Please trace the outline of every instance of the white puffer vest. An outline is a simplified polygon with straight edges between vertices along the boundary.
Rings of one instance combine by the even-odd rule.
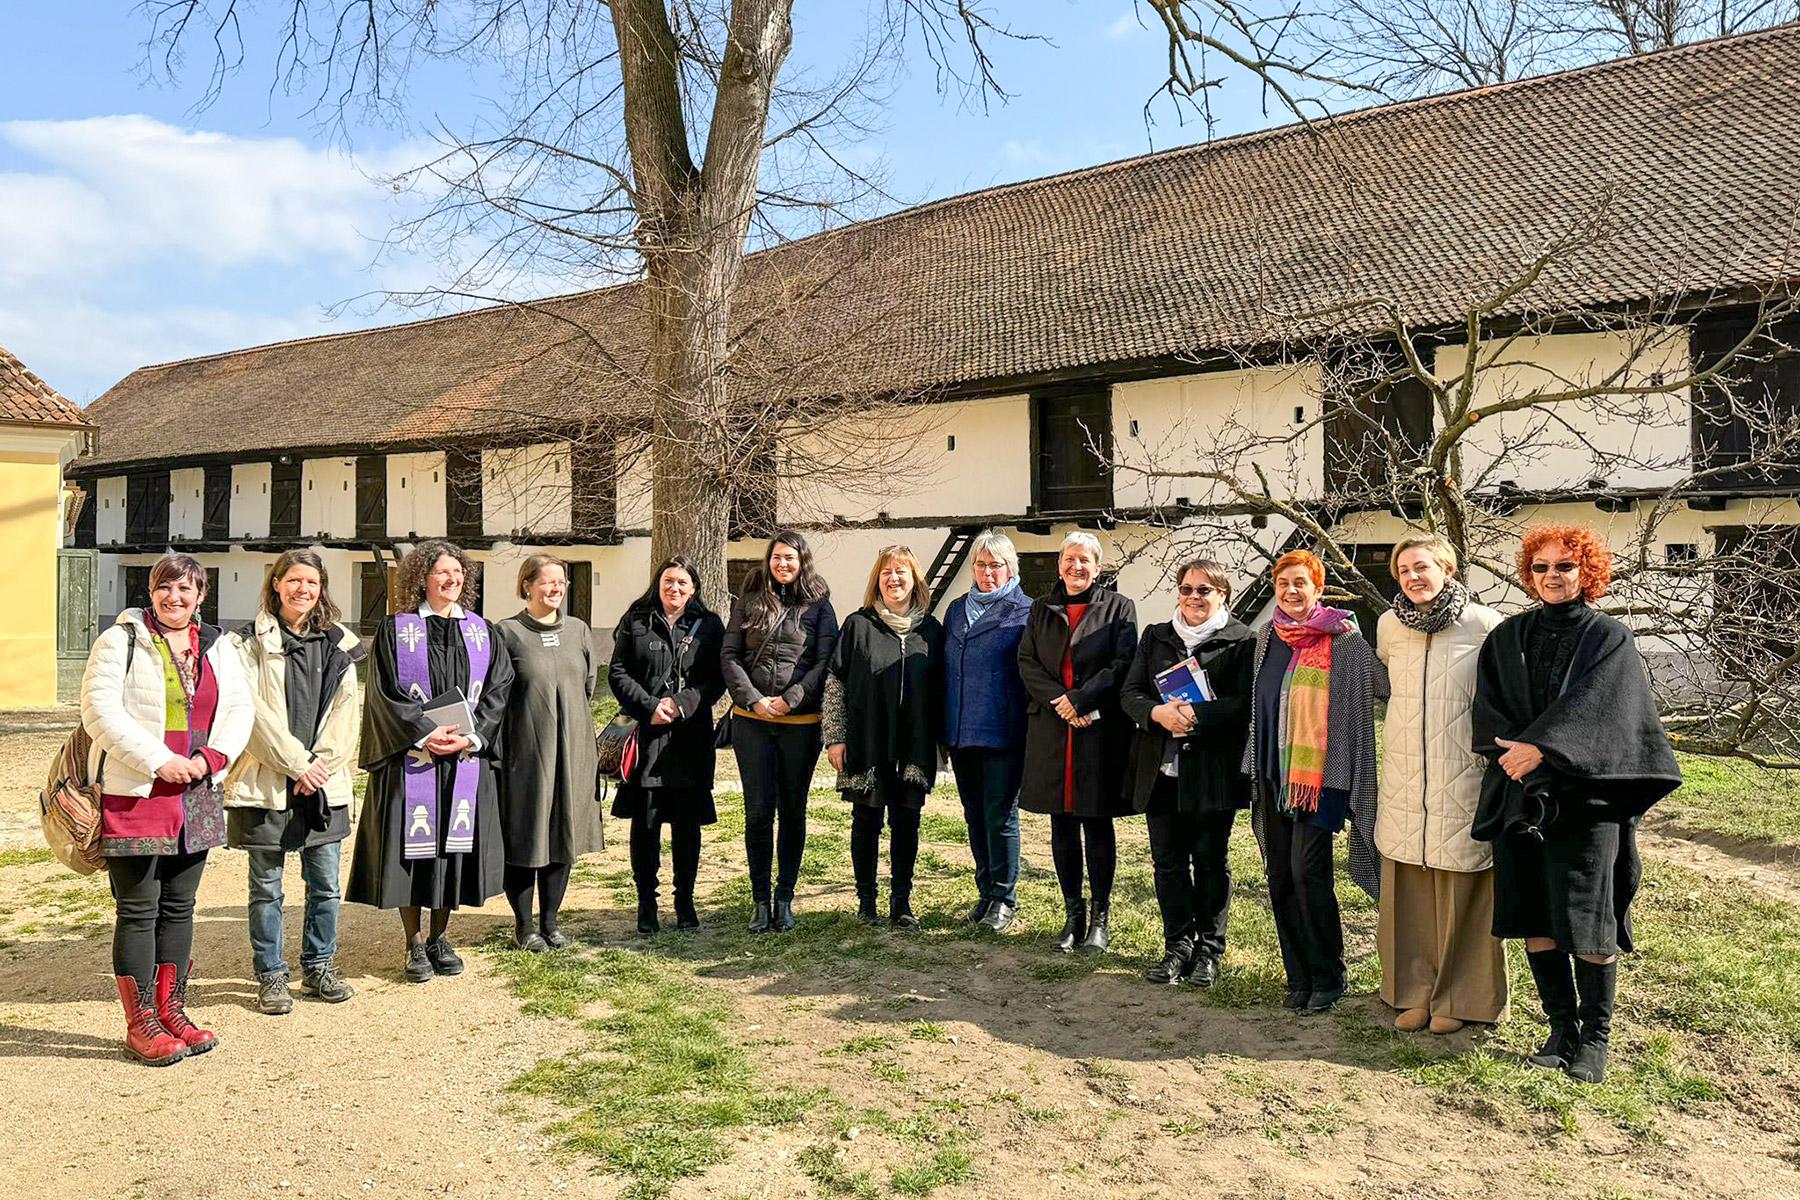
[[[1457,623],[1432,636],[1407,628],[1391,611],[1380,616],[1377,629],[1378,655],[1387,666],[1392,688],[1383,733],[1383,757],[1375,840],[1380,854],[1397,862],[1459,872],[1483,871],[1492,865],[1491,847],[1470,837],[1487,761],[1472,753],[1471,707],[1475,690],[1479,651],[1490,630],[1503,620],[1496,611],[1470,601]]]

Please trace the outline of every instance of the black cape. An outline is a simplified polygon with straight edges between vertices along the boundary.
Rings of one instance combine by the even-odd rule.
[[[865,606],[845,620],[836,643],[829,670],[842,684],[846,736],[844,778],[858,782],[852,790],[878,799],[888,795],[890,787],[904,781],[929,792],[935,781],[943,707],[943,627],[936,618],[926,614],[903,642],[870,608]]]
[[[1509,618],[1492,630],[1480,653],[1472,716],[1473,750],[1489,761],[1471,834],[1479,841],[1492,841],[1507,833],[1541,831],[1561,818],[1591,823],[1627,821],[1638,817],[1681,784],[1680,769],[1659,718],[1646,669],[1629,628],[1620,621],[1588,608],[1579,626],[1575,651],[1556,698],[1541,712],[1534,712],[1525,652],[1542,609],[1532,609]],[[1497,737],[1534,744],[1544,753],[1544,765],[1521,782],[1511,780],[1498,765]]]
[[[404,692],[397,681],[395,631],[392,617],[383,621],[374,638],[373,660],[365,700],[359,763],[369,774],[366,804],[356,833],[354,854],[345,899],[382,908],[478,906],[503,890],[505,859],[495,766],[501,757],[503,720],[515,674],[503,639],[491,635],[492,652],[484,688],[474,709],[475,729],[481,741],[475,839],[472,851],[414,860],[404,858],[404,756],[434,727],[419,703]],[[431,692],[435,696],[455,686],[469,693],[469,659],[457,621],[433,615],[425,619]],[[446,758],[436,761],[441,814],[447,814],[456,761]],[[439,842],[447,831],[448,820],[440,820]]]

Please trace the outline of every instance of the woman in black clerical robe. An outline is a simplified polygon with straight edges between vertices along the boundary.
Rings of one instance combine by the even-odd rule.
[[[480,616],[462,607],[475,602],[474,570],[464,552],[449,542],[429,539],[410,553],[400,566],[398,611],[381,624],[374,637],[373,668],[365,702],[360,761],[370,779],[345,898],[352,902],[399,909],[407,941],[406,979],[420,983],[464,969],[446,935],[451,911],[464,905],[478,906],[503,890],[505,861],[494,765],[499,755],[502,720],[513,680],[513,668],[503,642]],[[466,737],[424,715],[425,701],[441,697],[456,688],[473,703],[474,733]],[[478,680],[471,680],[471,661],[481,657],[488,661]]]
[[[1494,846],[1494,936],[1525,939],[1528,961],[1550,1028],[1549,1038],[1529,1065],[1564,1072],[1577,1081],[1597,1084],[1604,1076],[1617,977],[1617,955],[1632,950],[1629,908],[1642,876],[1634,830],[1644,811],[1681,784],[1679,769],[1658,715],[1645,666],[1627,626],[1592,607],[1611,582],[1611,553],[1593,533],[1575,526],[1534,528],[1525,535],[1519,559],[1520,581],[1541,603],[1500,623],[1481,649],[1472,712],[1473,750],[1489,760],[1471,834]]]

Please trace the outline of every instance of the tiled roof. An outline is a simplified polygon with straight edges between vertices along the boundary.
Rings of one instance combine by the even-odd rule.
[[[1507,307],[1511,314],[1633,302],[1791,281],[1800,168],[1800,28],[1789,26],[1520,82],[1361,111],[942,200],[750,257],[736,311],[748,376],[737,385],[767,395],[778,375],[795,394],[852,395],[983,383],[1264,344],[1289,330],[1288,317],[1356,298],[1384,297],[1424,327],[1449,322],[1554,240],[1602,215],[1603,236],[1571,251]],[[283,344],[139,369],[89,407],[102,427],[95,465],[151,459],[184,445],[192,454],[397,443],[513,431],[532,420],[642,411],[643,288],[628,284],[545,302]]]
[[[47,384],[4,347],[0,345],[0,422],[10,422],[81,427],[87,424],[82,411]]]

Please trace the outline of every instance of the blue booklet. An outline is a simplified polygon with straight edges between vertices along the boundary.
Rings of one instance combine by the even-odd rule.
[[[1190,657],[1157,674],[1155,681],[1164,702],[1184,702],[1197,705],[1217,698],[1206,671],[1198,665],[1196,658]]]

